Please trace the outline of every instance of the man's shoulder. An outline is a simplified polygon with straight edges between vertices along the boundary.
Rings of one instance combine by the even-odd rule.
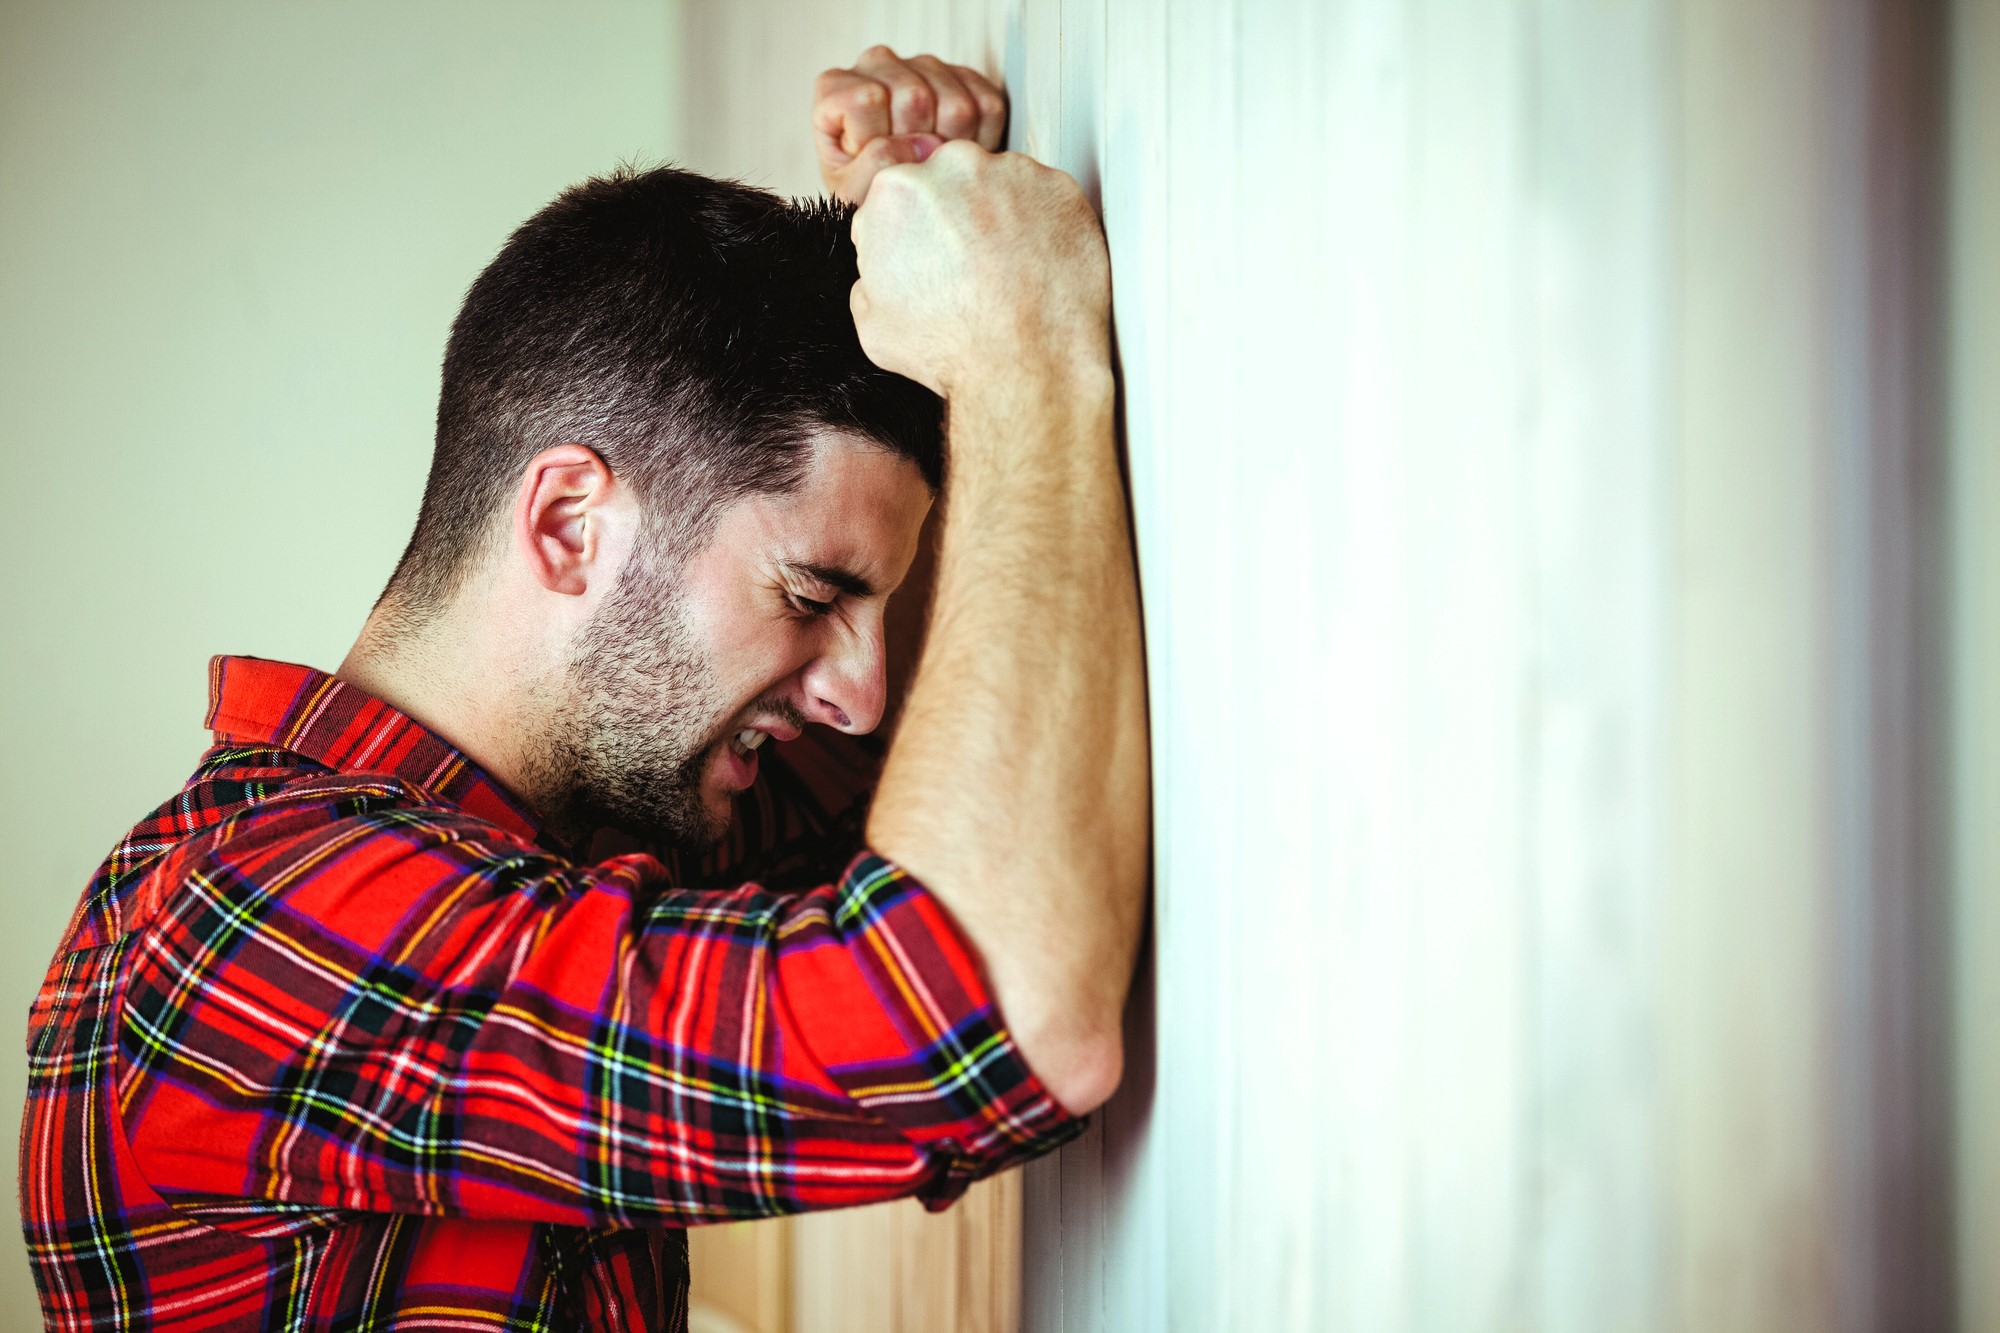
[[[234,885],[267,895],[333,882],[381,876],[406,863],[427,876],[476,872],[502,866],[530,866],[540,874],[568,865],[560,856],[396,773],[336,770],[275,746],[219,744],[209,749],[181,791],[143,818],[115,846],[93,875],[65,938],[63,953],[103,945],[148,926],[175,894],[191,885]]]

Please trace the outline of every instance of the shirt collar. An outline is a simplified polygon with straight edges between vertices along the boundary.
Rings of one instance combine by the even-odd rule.
[[[219,742],[272,744],[342,772],[365,772],[396,776],[531,842],[540,839],[540,823],[517,798],[455,747],[410,717],[355,686],[307,666],[242,656],[215,656],[210,662],[207,725]]]

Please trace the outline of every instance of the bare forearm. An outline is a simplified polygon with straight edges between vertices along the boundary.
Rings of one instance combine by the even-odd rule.
[[[873,808],[870,843],[923,880],[950,907],[982,955],[1003,1014],[1031,1067],[1070,1110],[1089,1110],[1109,1095],[1118,1073],[1117,1024],[1129,982],[1142,912],[1148,832],[1148,768],[1138,604],[1123,500],[1112,444],[1113,388],[1108,370],[1084,357],[1082,370],[1016,371],[966,382],[950,399],[952,467],[930,635]]]

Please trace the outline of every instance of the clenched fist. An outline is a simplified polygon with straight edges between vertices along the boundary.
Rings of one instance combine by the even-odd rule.
[[[1109,374],[1109,264],[1101,227],[1084,193],[1071,177],[1018,153],[992,154],[970,140],[944,142],[921,164],[882,167],[851,225],[860,274],[850,299],[862,348],[877,365],[917,381],[948,399],[973,375]]]
[[[971,140],[991,152],[1001,145],[1008,105],[1004,93],[983,75],[966,66],[950,65],[931,55],[899,58],[889,47],[878,45],[863,53],[852,68],[827,70],[816,79],[812,121],[823,183],[834,196],[853,205],[863,201],[875,176],[885,165],[924,162],[942,143],[959,139]]]

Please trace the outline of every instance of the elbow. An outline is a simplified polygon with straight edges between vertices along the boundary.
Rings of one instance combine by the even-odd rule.
[[[1049,1094],[1073,1117],[1092,1113],[1109,1100],[1118,1087],[1123,1071],[1123,1043],[1116,1024],[1093,1031],[1051,1034],[1035,1044],[1021,1043],[1024,1058]]]

